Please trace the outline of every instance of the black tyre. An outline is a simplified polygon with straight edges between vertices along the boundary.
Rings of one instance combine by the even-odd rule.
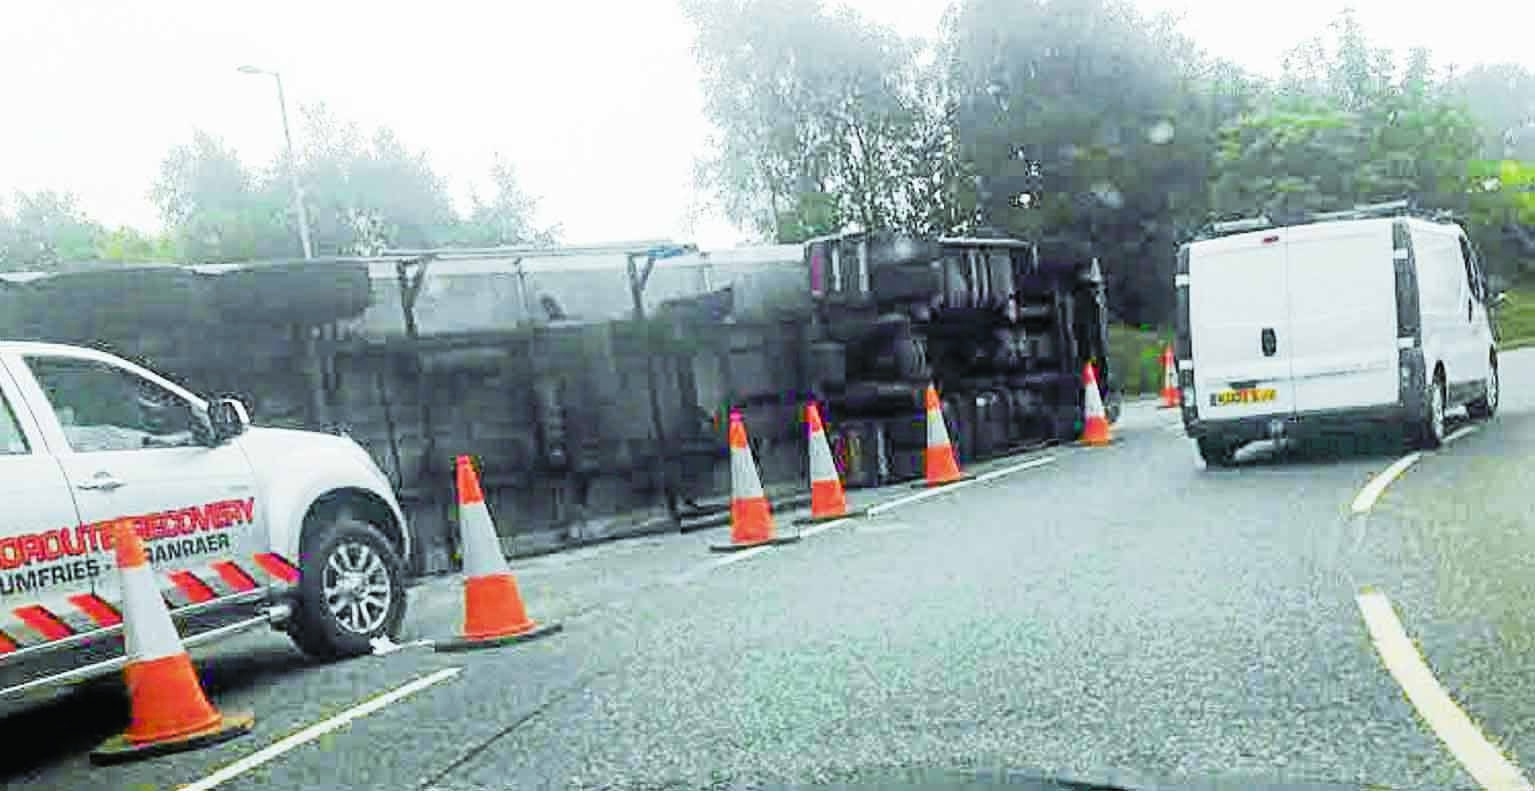
[[[1485,382],[1484,396],[1467,404],[1467,412],[1473,419],[1484,420],[1493,417],[1496,413],[1500,398],[1500,385],[1497,359],[1495,355],[1491,357],[1489,375]]]
[[[931,377],[927,362],[924,345],[916,338],[908,334],[892,339],[892,350],[896,377],[902,381],[923,382]]]
[[[295,610],[287,626],[289,635],[303,652],[317,658],[332,659],[370,653],[374,638],[397,635],[405,610],[406,593],[403,582],[403,563],[392,545],[377,528],[342,509],[317,527],[318,532],[306,538]]]
[[[1425,408],[1424,413],[1412,428],[1414,443],[1418,448],[1430,450],[1439,448],[1443,444],[1446,432],[1446,388],[1442,372],[1436,371],[1430,382],[1425,395]]]
[[[1196,442],[1200,456],[1209,467],[1229,467],[1234,465],[1236,452],[1240,448],[1240,444],[1222,438],[1205,436],[1198,438]]]

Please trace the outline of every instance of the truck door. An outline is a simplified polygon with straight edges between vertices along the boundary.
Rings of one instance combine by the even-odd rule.
[[[1290,365],[1291,343],[1287,295],[1289,286],[1284,246],[1277,230],[1214,239],[1193,244],[1190,249],[1189,274],[1189,318],[1197,410],[1201,420],[1219,420],[1260,416],[1289,416],[1294,407]]]
[[[1296,412],[1349,409],[1395,404],[1399,393],[1396,329],[1397,321],[1391,219],[1299,225],[1285,230],[1289,275],[1289,303],[1292,339],[1290,348]]]
[[[10,686],[11,677],[2,669],[9,655],[67,635],[70,597],[91,591],[91,562],[72,550],[78,548],[75,533],[78,517],[64,474],[51,454],[4,365],[0,363],[0,505],[0,619],[0,689]]]
[[[148,373],[91,357],[54,354],[22,357],[34,394],[29,401],[47,405],[53,413],[39,420],[52,445],[60,446],[57,457],[73,493],[82,522],[89,525],[125,518],[135,519],[146,538],[151,562],[163,576],[168,601],[175,608],[249,590],[266,581],[252,558],[265,549],[257,538],[265,535],[253,472],[242,450],[235,442],[212,447],[205,440],[207,429],[188,394]],[[116,600],[116,575],[107,574],[97,582],[108,601]]]

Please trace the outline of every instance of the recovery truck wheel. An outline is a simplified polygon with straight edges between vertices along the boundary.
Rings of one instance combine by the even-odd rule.
[[[396,636],[405,611],[406,593],[403,583],[403,564],[396,550],[380,531],[343,508],[312,527],[318,532],[306,538],[295,610],[286,627],[291,638],[302,651],[317,658],[333,659],[370,653],[374,638]]]

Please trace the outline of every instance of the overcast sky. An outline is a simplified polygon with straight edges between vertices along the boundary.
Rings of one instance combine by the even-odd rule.
[[[278,0],[247,3],[0,0],[0,82],[7,112],[0,126],[0,194],[44,188],[72,190],[89,213],[106,223],[158,228],[159,220],[146,195],[165,150],[200,127],[225,139],[250,163],[266,163],[282,141],[272,80],[235,72],[243,62],[283,71],[290,107],[322,100],[361,126],[390,125],[412,148],[423,148],[460,199],[483,178],[498,151],[516,165],[527,190],[542,197],[541,220],[561,222],[569,243],[671,237],[719,247],[740,237],[726,223],[707,217],[690,227],[692,163],[707,134],[692,58],[690,31],[673,0],[577,0],[407,4]],[[1426,44],[1443,60],[1463,64],[1507,59],[1535,68],[1528,32],[1535,27],[1535,3],[1512,0],[1465,0],[1418,14],[1391,0],[1358,0],[1353,3],[1372,38],[1399,50]],[[1324,26],[1337,13],[1339,3],[1293,0],[1257,14],[1252,4],[1227,0],[1138,0],[1144,8],[1182,12],[1185,29],[1208,51],[1272,74],[1284,49]],[[948,0],[851,0],[848,4],[906,34],[932,36]]]

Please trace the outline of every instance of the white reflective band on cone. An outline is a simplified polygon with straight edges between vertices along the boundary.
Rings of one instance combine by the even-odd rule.
[[[122,608],[127,657],[130,662],[152,660],[185,653],[179,636],[159,590],[155,574],[147,564],[121,570],[122,590]]]
[[[824,433],[819,430],[810,434],[809,451],[809,461],[810,477],[812,481],[826,481],[837,480],[837,474],[832,455]]]
[[[509,572],[487,505],[482,501],[460,505],[461,537],[463,544],[464,575],[471,577],[485,576]]]
[[[1089,416],[1104,416],[1105,411],[1096,383],[1090,383],[1086,388],[1086,414]]]
[[[927,411],[926,423],[927,443],[928,448],[949,446],[950,442],[941,408]]]
[[[736,499],[750,499],[763,497],[764,493],[750,448],[731,448],[731,455],[732,496]]]

